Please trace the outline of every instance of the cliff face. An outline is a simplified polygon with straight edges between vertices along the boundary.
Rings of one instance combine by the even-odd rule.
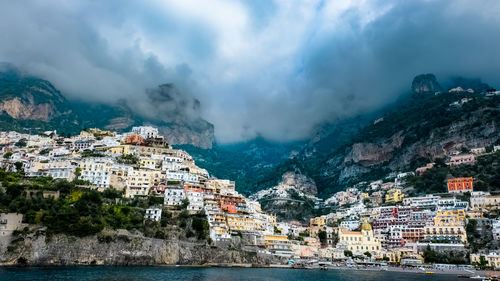
[[[351,164],[358,164],[365,167],[381,164],[388,161],[392,158],[395,151],[397,149],[402,145],[404,138],[401,131],[387,139],[383,139],[376,142],[362,143],[354,143],[351,147],[350,151],[344,158],[344,163],[348,165]]]
[[[279,171],[299,171],[313,180],[320,195],[328,195],[358,182],[380,179],[393,172],[402,171],[409,171],[433,161],[437,158],[447,157],[450,153],[480,147],[486,147],[500,144],[500,96],[488,95],[480,90],[491,88],[478,79],[469,79],[461,78],[453,81],[449,88],[459,85],[470,86],[474,92],[451,92],[437,93],[441,88],[434,75],[426,74],[415,77],[411,88],[414,94],[405,96],[401,100],[385,110],[372,115],[372,120],[364,123],[364,127],[354,131],[349,123],[339,123],[338,127],[316,135],[314,141],[309,144],[291,160],[281,166]]]
[[[417,94],[430,93],[441,91],[441,87],[437,81],[436,77],[432,74],[422,74],[415,77],[412,83],[412,91]]]
[[[173,144],[182,145],[187,144],[191,144],[198,147],[206,149],[211,149],[215,140],[214,135],[214,126],[210,123],[202,119],[198,119],[200,120],[193,122],[195,126],[183,125],[160,126],[159,129],[160,134],[164,135],[168,143]]]
[[[1,244],[0,253],[0,265],[12,265],[20,263],[31,265],[167,265],[200,265],[209,263],[224,264],[236,263],[259,264],[266,264],[280,262],[278,258],[268,255],[253,253],[226,247],[215,247],[207,245],[203,242],[193,242],[174,240],[164,240],[145,237],[141,235],[135,235],[124,231],[112,232],[81,238],[72,237],[64,235],[56,235],[49,238],[44,235],[28,235],[22,238],[14,239],[18,242],[10,243],[10,251],[6,244]]]
[[[144,94],[143,104],[139,106],[132,105],[123,99],[114,104],[92,104],[83,102],[69,101],[48,81],[32,77],[25,76],[12,69],[3,70],[0,74],[0,114],[1,121],[4,121],[1,130],[18,129],[13,127],[9,127],[7,117],[22,121],[37,121],[45,122],[44,129],[55,129],[59,131],[74,134],[85,128],[94,127],[117,130],[127,130],[134,126],[138,126],[147,124],[155,126],[165,135],[169,144],[190,144],[204,148],[211,148],[214,141],[214,130],[213,125],[200,117],[200,102],[192,97],[185,95],[172,84],[164,84],[152,89],[148,89]],[[34,124],[27,122],[23,122],[20,126],[24,128],[41,127],[40,123]],[[143,112],[137,112],[137,108],[142,108]]]
[[[11,70],[12,71],[0,72],[0,112],[3,112],[15,119],[24,120],[38,120],[47,122],[68,112],[65,98],[60,93],[53,85],[46,81],[32,77],[25,77]]]
[[[313,180],[306,176],[298,173],[288,172],[284,174],[283,174],[281,183],[279,184],[283,185],[294,186],[296,189],[305,193],[312,194],[317,194],[317,188]]]
[[[39,120],[47,122],[56,114],[56,110],[53,104],[49,103],[39,104],[35,104],[32,102],[23,103],[19,98],[12,98],[14,99],[6,100],[0,102],[0,111],[4,111],[10,116],[16,119],[27,120]]]
[[[491,119],[485,118],[481,110],[472,114],[466,120],[458,120],[445,127],[432,129],[428,137],[416,140],[403,146],[404,135],[400,132],[389,138],[376,142],[356,143],[347,148],[345,157],[340,154],[335,154],[327,160],[322,169],[322,176],[327,177],[337,177],[339,183],[346,182],[369,173],[374,169],[383,167],[390,171],[399,171],[411,169],[413,162],[421,159],[430,162],[437,158],[442,158],[454,151],[479,147],[486,147],[499,142],[500,121],[496,118]],[[496,115],[500,112],[500,108],[496,108]]]

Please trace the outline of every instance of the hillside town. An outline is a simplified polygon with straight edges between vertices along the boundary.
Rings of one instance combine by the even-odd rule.
[[[310,219],[308,224],[298,221],[277,221],[277,217],[262,210],[260,201],[271,194],[289,201],[290,186],[282,185],[261,191],[247,198],[238,192],[233,180],[213,178],[205,169],[198,167],[193,159],[186,151],[174,148],[166,142],[155,127],[142,126],[125,133],[88,129],[75,136],[66,135],[51,131],[36,135],[0,131],[0,144],[3,156],[0,164],[5,171],[22,172],[26,178],[47,177],[70,181],[78,180],[79,186],[100,191],[115,189],[123,193],[124,198],[148,197],[153,196],[161,199],[162,204],[151,205],[144,212],[144,221],[159,222],[164,211],[184,206],[191,214],[204,214],[209,225],[209,243],[214,245],[227,243],[236,238],[242,241],[246,250],[282,257],[294,264],[324,261],[340,261],[344,264],[422,266],[431,255],[437,256],[441,253],[470,253],[470,258],[448,264],[436,261],[434,266],[444,268],[473,268],[470,266],[500,268],[500,195],[474,189],[474,178],[466,176],[447,179],[447,193],[431,194],[410,197],[406,178],[420,176],[435,165],[430,163],[413,171],[405,171],[377,181],[361,183],[323,200],[299,191],[294,191],[314,202],[317,209],[328,209],[333,211]],[[473,149],[469,152],[450,155],[446,164],[451,166],[470,165],[476,161],[476,157],[489,153],[498,153],[500,146],[494,146],[491,152],[482,147]],[[0,220],[0,236],[7,236],[24,227],[22,214],[2,212]],[[473,243],[468,237],[474,237],[478,240],[492,238],[487,249],[471,247]],[[59,195],[57,191],[43,191],[43,196],[58,199]]]

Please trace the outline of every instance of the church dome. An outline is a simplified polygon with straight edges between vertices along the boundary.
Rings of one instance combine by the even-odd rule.
[[[366,222],[365,222],[363,223],[362,224],[361,229],[365,231],[371,231],[372,229],[372,227],[370,223]]]

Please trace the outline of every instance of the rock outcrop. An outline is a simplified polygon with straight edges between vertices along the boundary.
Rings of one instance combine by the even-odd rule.
[[[282,175],[282,180],[280,184],[281,185],[293,186],[296,189],[302,192],[309,194],[313,194],[313,195],[317,194],[317,188],[313,180],[306,176],[300,173],[292,172],[288,172]]]
[[[414,132],[406,132],[400,131],[388,138],[380,138],[375,142],[357,142],[348,146],[345,151],[331,155],[322,167],[321,174],[324,178],[331,178],[341,184],[369,173],[376,169],[386,169],[387,172],[408,170],[414,161],[425,159],[430,162],[437,158],[443,158],[455,152],[473,148],[490,146],[500,142],[500,123],[498,119],[500,107],[493,108],[481,108],[457,119],[446,126],[432,128],[425,137],[415,139]],[[411,140],[406,141],[407,137]]]
[[[247,252],[233,247],[221,246],[211,246],[202,241],[194,242],[175,240],[165,240],[145,237],[141,234],[135,234],[123,231],[109,231],[96,235],[80,238],[64,235],[49,236],[32,234],[16,238],[9,246],[0,243],[0,265],[14,265],[20,263],[30,265],[190,265],[242,263],[249,264],[258,264],[262,265],[280,262],[279,258],[270,255]]]
[[[437,81],[436,77],[432,74],[422,74],[417,76],[413,79],[412,86],[412,91],[417,94],[430,93],[441,91],[441,87]]]
[[[189,125],[182,125],[160,126],[159,129],[160,133],[165,136],[167,143],[179,145],[187,144],[191,144],[198,147],[206,149],[211,149],[215,141],[214,132],[214,126],[210,123],[202,119],[200,119]]]
[[[0,112],[2,111],[6,113],[13,118],[17,119],[26,120],[40,120],[45,122],[50,121],[57,112],[53,104],[51,103],[35,104],[32,102],[22,102],[20,98],[13,98],[13,99],[1,101],[0,104]]]
[[[400,131],[389,139],[384,139],[377,142],[365,143],[354,143],[351,148],[349,152],[344,159],[344,164],[358,164],[365,167],[381,164],[388,161],[392,158],[395,151],[397,149],[402,145],[404,139],[403,132]]]
[[[0,112],[15,120],[29,120],[46,122],[45,129],[52,129],[73,134],[78,133],[84,128],[95,127],[120,131],[129,130],[132,126],[151,125],[158,127],[161,133],[166,136],[167,142],[171,144],[189,144],[203,148],[211,148],[214,141],[214,126],[200,116],[200,102],[192,96],[186,95],[172,84],[164,84],[146,91],[140,105],[132,105],[125,100],[120,100],[113,104],[94,104],[68,100],[48,81],[34,77],[25,76],[14,68],[0,68]],[[24,123],[21,127],[30,128],[32,124]],[[14,129],[7,126],[4,130]]]

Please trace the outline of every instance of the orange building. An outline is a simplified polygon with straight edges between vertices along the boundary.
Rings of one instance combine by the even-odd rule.
[[[448,180],[447,182],[448,188],[448,192],[451,193],[459,193],[472,192],[473,190],[473,178],[471,177],[462,177],[458,178],[453,178]]]
[[[243,198],[239,196],[223,195],[219,195],[215,198],[218,203],[220,209],[228,212],[229,213],[237,213],[239,208],[240,209],[244,209],[246,207],[246,203],[244,199]]]
[[[144,143],[144,138],[141,136],[137,134],[133,134],[129,136],[125,139],[125,142],[128,144],[140,144]]]

